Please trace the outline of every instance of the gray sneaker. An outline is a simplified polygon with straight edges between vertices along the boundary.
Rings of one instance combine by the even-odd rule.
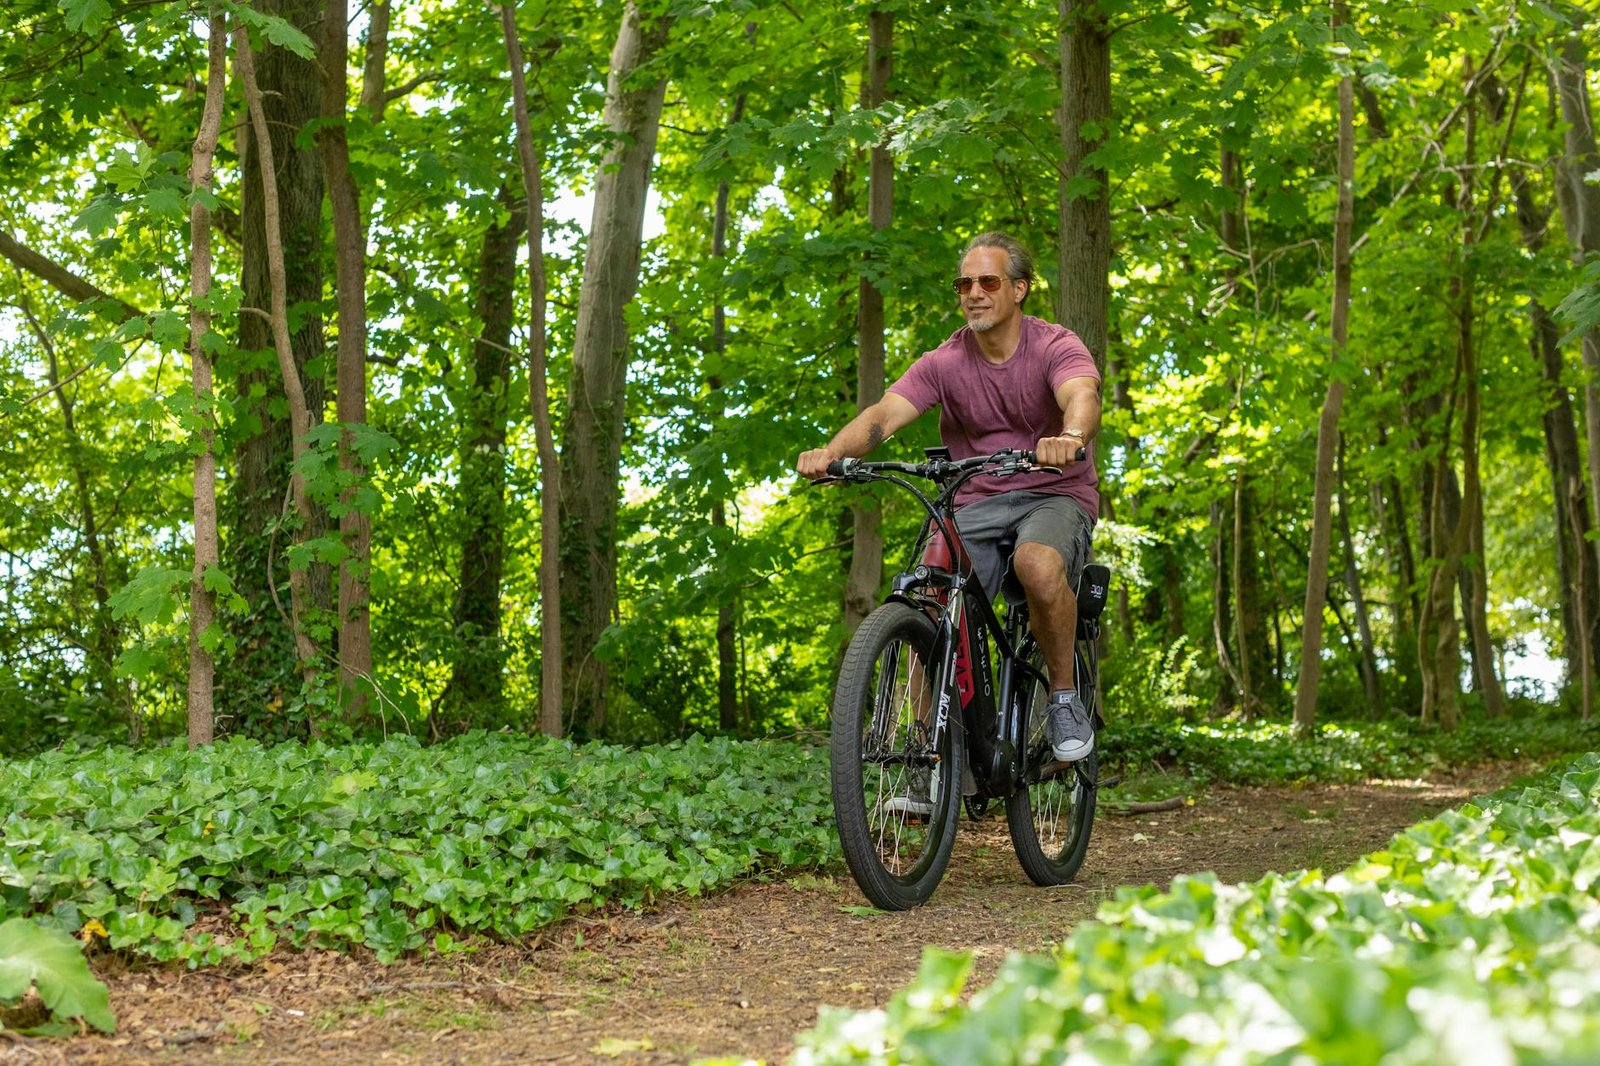
[[[931,794],[931,772],[925,767],[913,767],[908,774],[904,790],[898,795],[883,802],[882,809],[885,813],[921,818],[931,817],[933,809]]]
[[[1075,690],[1058,690],[1051,694],[1046,710],[1046,732],[1056,759],[1065,762],[1077,762],[1088,756],[1094,750],[1095,736],[1089,713]]]

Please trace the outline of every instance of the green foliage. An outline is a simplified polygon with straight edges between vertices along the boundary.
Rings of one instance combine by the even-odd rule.
[[[1179,637],[1164,648],[1149,641],[1122,648],[1104,664],[1105,705],[1113,709],[1119,723],[1126,720],[1163,723],[1194,717],[1200,708],[1200,689],[1197,676],[1200,666],[1199,651],[1189,645],[1187,637]]]
[[[260,956],[278,943],[368,948],[385,961],[434,942],[437,934],[516,937],[569,915],[616,906],[637,908],[670,893],[699,894],[767,870],[820,865],[836,858],[824,754],[796,744],[697,739],[638,751],[595,744],[579,746],[516,735],[473,733],[427,749],[404,737],[378,744],[265,746],[237,738],[194,752],[175,746],[141,752],[113,749],[53,752],[0,767],[0,917],[31,917],[66,933],[99,921],[113,948],[193,966]],[[202,913],[223,919],[194,928]]]
[[[110,1007],[107,988],[92,975],[78,943],[68,934],[58,929],[47,928],[30,919],[17,917],[0,922],[0,1003],[14,1004],[35,986],[44,1005],[56,1019],[79,1018],[105,1032],[114,1031],[116,1018]]]
[[[1594,322],[1595,264],[1577,280],[1552,189],[1565,131],[1544,67],[1567,33],[1593,36],[1594,12],[1562,5],[1416,3],[1355,10],[1336,40],[1322,8],[1201,2],[1166,11],[1111,3],[1113,116],[1093,156],[1110,173],[1114,247],[1101,487],[1116,516],[1096,533],[1142,635],[1105,657],[1112,717],[1200,716],[1230,701],[1212,627],[1234,593],[1209,560],[1231,558],[1232,500],[1242,484],[1255,493],[1254,590],[1273,626],[1273,687],[1292,684],[1304,583],[1316,397],[1327,384],[1335,76],[1358,74],[1355,289],[1346,359],[1344,513],[1381,660],[1386,711],[1419,703],[1414,601],[1398,560],[1424,554],[1425,461],[1457,445],[1450,373],[1458,330],[1453,283],[1469,276],[1482,386],[1497,415],[1484,441],[1486,566],[1495,653],[1525,645],[1563,653],[1561,572],[1541,428],[1552,394],[1527,350],[1529,298],[1561,308],[1573,330]],[[664,739],[720,724],[716,673],[737,676],[737,729],[759,735],[821,725],[839,644],[845,494],[803,491],[790,464],[856,410],[859,280],[885,291],[890,377],[960,324],[947,281],[963,239],[993,225],[1031,243],[1042,277],[1028,310],[1050,318],[1063,280],[1057,200],[1087,191],[1081,176],[1061,189],[1059,10],[1043,0],[896,5],[891,102],[860,107],[869,4],[653,3],[677,18],[659,65],[670,81],[637,296],[631,304],[614,625],[594,653],[613,665],[612,739]],[[200,112],[207,45],[192,6],[22,0],[1,50],[0,164],[12,202],[7,234],[116,298],[78,303],[27,270],[0,272],[0,465],[7,565],[0,593],[0,748],[17,754],[73,736],[142,738],[182,732],[191,463],[200,428],[217,423],[228,581],[244,596],[202,640],[219,653],[220,728],[272,739],[303,736],[325,690],[303,692],[269,582],[306,567],[323,608],[348,544],[319,527],[304,547],[248,518],[281,511],[283,460],[248,442],[285,405],[271,352],[235,350],[246,319],[241,281],[260,226],[246,223],[235,92],[216,164],[212,351],[218,392],[204,405],[185,386],[188,160]],[[473,368],[485,233],[506,221],[521,184],[506,121],[509,87],[494,9],[416,0],[389,27],[383,118],[353,104],[345,127],[368,240],[368,427],[356,430],[365,476],[339,468],[328,409],[304,466],[319,504],[371,516],[374,671],[387,724],[433,734],[527,722],[539,692],[540,500],[522,358],[507,356],[505,443],[469,462],[468,423],[487,393]],[[527,55],[545,184],[550,381],[560,421],[576,329],[586,213],[575,209],[604,147],[603,72],[624,5],[604,0],[585,5],[514,4]],[[499,632],[455,621],[467,532],[498,480],[503,471],[504,562]],[[320,280],[290,313],[308,350],[332,352],[331,237],[288,249],[291,275],[314,266]],[[230,0],[221,7],[249,28],[266,77],[315,49],[287,20]],[[867,148],[882,143],[894,159],[894,224],[878,233],[867,223]],[[1353,713],[1355,640],[1329,646],[1322,707]],[[1467,59],[1515,108],[1478,100],[1470,161],[1460,78]],[[1458,176],[1478,175],[1480,239],[1464,276]],[[459,663],[502,674],[490,697],[458,706],[445,691]],[[890,500],[882,522],[893,568],[918,516]],[[1523,247],[1511,173],[1524,180],[1544,245]],[[908,456],[938,434],[932,415],[903,431],[883,452]],[[519,275],[510,348],[521,353],[532,301]],[[1335,552],[1329,598],[1353,630],[1341,551]],[[333,360],[317,356],[304,371],[308,390],[326,396]],[[718,662],[721,608],[734,615],[735,662]],[[711,248],[719,191],[728,204],[725,254]],[[1581,367],[1569,349],[1566,386],[1581,389]],[[331,653],[332,613],[314,623]],[[1437,130],[1422,141],[1383,131]]]
[[[1557,716],[1527,714],[1495,720],[1470,717],[1451,733],[1422,727],[1409,720],[1393,719],[1359,723],[1323,723],[1310,738],[1300,737],[1288,722],[1202,724],[1111,721],[1104,736],[1105,759],[1132,773],[1152,768],[1180,770],[1198,781],[1234,784],[1270,784],[1303,781],[1355,781],[1370,778],[1411,778],[1446,767],[1508,757],[1539,759],[1600,748],[1600,721]]]
[[[1581,1062],[1600,1057],[1600,1016],[1580,1006],[1600,994],[1600,974],[1593,965],[1593,928],[1600,919],[1600,757],[1590,754],[1563,770],[1412,827],[1341,873],[1325,878],[1316,872],[1272,874],[1250,885],[1224,885],[1210,875],[1178,878],[1168,892],[1152,886],[1124,889],[1049,957],[1014,955],[989,985],[962,1002],[970,960],[930,948],[916,980],[877,1012],[824,1011],[816,1029],[801,1037],[796,1066],[863,1062],[1009,1064],[1082,1059],[1107,1064],[1277,1063],[1290,1061],[1427,1063],[1453,1061]]]
[[[1585,265],[1578,287],[1565,297],[1556,309],[1556,314],[1570,326],[1570,332],[1561,339],[1563,344],[1571,343],[1581,336],[1600,328],[1600,256],[1592,256]]]

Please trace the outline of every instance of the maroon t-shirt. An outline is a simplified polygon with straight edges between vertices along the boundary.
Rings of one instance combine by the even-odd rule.
[[[1023,316],[1018,347],[1009,361],[996,366],[982,357],[970,326],[957,330],[945,343],[921,356],[889,390],[910,402],[921,413],[939,404],[941,437],[954,459],[961,459],[1009,448],[1032,450],[1040,438],[1060,435],[1065,425],[1054,391],[1065,381],[1079,377],[1101,378],[1086,347],[1074,332],[1031,316]],[[1074,464],[1060,475],[1041,472],[1000,477],[979,476],[969,481],[957,496],[961,506],[980,497],[1021,490],[1070,495],[1084,506],[1091,517],[1098,517],[1097,477],[1092,443],[1086,460]]]

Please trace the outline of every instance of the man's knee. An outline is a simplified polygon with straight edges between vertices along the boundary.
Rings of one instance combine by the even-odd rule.
[[[1017,546],[1013,557],[1012,566],[1017,579],[1030,594],[1072,593],[1066,579],[1065,564],[1058,552],[1050,546],[1034,542],[1026,542]]]

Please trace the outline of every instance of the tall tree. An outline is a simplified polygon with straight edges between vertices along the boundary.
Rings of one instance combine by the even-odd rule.
[[[229,730],[281,735],[290,723],[263,720],[262,709],[293,694],[299,659],[292,627],[280,623],[276,602],[286,573],[293,573],[282,557],[286,539],[274,533],[282,518],[295,444],[267,309],[272,301],[263,160],[271,158],[284,260],[285,308],[292,309],[291,352],[311,426],[322,420],[327,385],[319,365],[323,355],[324,180],[316,149],[300,136],[320,113],[321,82],[313,59],[267,38],[253,57],[270,144],[262,144],[251,121],[241,123],[237,134],[240,169],[238,232],[243,309],[238,320],[238,354],[218,366],[234,391],[234,420],[229,428],[234,450],[221,505],[223,567],[248,605],[247,613],[232,623],[237,649],[218,662],[218,706]],[[260,9],[312,34],[323,18],[323,0],[267,0]],[[329,565],[313,561],[303,586],[311,611],[322,612],[332,607]],[[329,521],[327,509],[310,500],[309,539],[324,535]]]
[[[366,428],[366,230],[361,218],[359,195],[351,169],[347,129],[348,59],[348,0],[327,0],[318,57],[322,73],[321,116],[317,137],[331,207],[337,299],[336,413],[340,426],[338,457],[344,486],[340,498],[340,533],[345,551],[339,565],[337,609],[340,698],[352,720],[359,721],[365,716],[370,695],[372,656],[370,597],[370,514],[359,501],[359,487],[366,477],[357,436]],[[382,59],[367,72],[378,80],[377,99],[382,100]]]
[[[1059,321],[1078,334],[1103,370],[1107,355],[1110,285],[1109,270],[1112,250],[1110,192],[1104,165],[1088,158],[1101,147],[1111,130],[1112,112],[1111,30],[1101,0],[1059,0],[1059,49],[1061,81],[1058,133],[1063,156],[1058,195],[1058,294],[1056,311]]]
[[[1350,516],[1351,504],[1345,476],[1345,441],[1342,432],[1337,445],[1336,468],[1336,486],[1338,498],[1338,522],[1344,557],[1344,581],[1350,597],[1359,637],[1358,664],[1369,715],[1374,717],[1379,713],[1382,697],[1375,645],[1366,597],[1364,593]]]
[[[878,280],[884,272],[882,244],[876,242],[861,269],[858,303],[858,360],[855,391],[857,411],[864,410],[881,400],[885,387],[885,331],[884,296]],[[883,539],[879,529],[881,510],[870,496],[853,503],[851,563],[844,590],[844,625],[852,632],[875,606],[878,588],[882,581]],[[889,101],[889,84],[893,74],[893,12],[876,8],[868,13],[869,41],[861,104],[864,109],[875,110]],[[869,161],[868,221],[880,241],[893,222],[894,162],[885,137],[871,147]]]
[[[303,544],[310,534],[312,509],[303,460],[308,451],[311,416],[306,393],[301,384],[289,330],[285,256],[274,152],[261,91],[255,76],[253,54],[247,31],[241,27],[234,29],[235,61],[260,159],[264,229],[270,303],[267,318],[289,409],[293,463],[290,474],[290,500],[293,509],[295,541]],[[291,596],[289,620],[295,647],[296,660],[303,679],[310,685],[316,677],[320,652],[311,635],[313,602],[309,570],[304,565],[291,563],[289,580]],[[315,718],[309,724],[314,734],[321,729]]]
[[[1600,556],[1590,533],[1593,523],[1571,391],[1564,379],[1565,368],[1559,344],[1559,329],[1544,302],[1536,295],[1528,301],[1530,349],[1545,385],[1547,398],[1542,416],[1547,464],[1550,470],[1561,585],[1563,631],[1568,680],[1578,683],[1582,712],[1587,718],[1594,706],[1597,656],[1597,613],[1600,609]],[[1510,176],[1523,248],[1536,255],[1543,247],[1550,212],[1536,204],[1527,175],[1515,170]]]
[[[541,672],[540,731],[549,736],[560,736],[564,733],[561,585],[561,469],[555,443],[549,402],[546,345],[546,285],[544,261],[544,203],[542,158],[533,136],[522,49],[513,4],[500,4],[502,32],[510,66],[518,153],[525,198],[530,314],[528,341],[530,414],[534,423],[539,464],[541,499],[540,595],[541,611]]]
[[[718,601],[715,632],[717,667],[718,726],[725,732],[733,732],[741,726],[741,704],[739,696],[739,662],[736,645],[739,601],[723,598]],[[728,415],[722,401],[723,387],[719,363],[727,350],[727,312],[724,287],[719,284],[714,304],[711,343],[719,364],[708,377],[707,386],[714,399],[712,418],[720,424]],[[712,257],[722,263],[727,262],[731,183],[725,176],[719,181],[714,195],[712,233]],[[714,528],[727,535],[729,500],[719,491],[712,501],[711,519]],[[748,94],[741,92],[736,95],[729,119],[730,128],[742,122]],[[747,40],[754,42],[758,25],[752,21],[745,26]]]
[[[1575,9],[1571,32],[1564,35],[1555,64],[1555,86],[1564,127],[1564,150],[1558,169],[1557,198],[1574,257],[1578,259],[1600,252],[1600,186],[1590,175],[1600,171],[1600,156],[1588,93],[1585,18]],[[1589,493],[1592,506],[1600,509],[1600,462],[1593,461],[1594,442],[1600,441],[1600,328],[1586,332],[1581,341],[1583,363],[1588,372],[1585,409],[1587,438],[1590,443]]]
[[[503,708],[504,664],[501,622],[501,587],[504,568],[506,448],[512,324],[514,315],[517,256],[527,219],[524,201],[513,202],[509,189],[502,187],[501,198],[507,209],[506,219],[491,224],[484,232],[475,287],[480,331],[471,354],[472,374],[462,402],[462,442],[458,488],[465,522],[461,534],[460,573],[452,624],[458,641],[451,676],[441,704],[442,715],[466,727],[481,721],[498,719]]]
[[[1338,365],[1343,358],[1347,339],[1351,278],[1351,243],[1353,224],[1354,141],[1353,119],[1354,96],[1352,75],[1347,71],[1340,79],[1338,93],[1337,201],[1334,224],[1333,263],[1334,284],[1330,325],[1331,359],[1333,365],[1319,420],[1313,491],[1313,522],[1308,564],[1299,676],[1296,691],[1295,722],[1298,729],[1309,732],[1315,725],[1317,692],[1320,678],[1324,608],[1331,546],[1335,456],[1345,383]],[[1333,0],[1331,23],[1335,37],[1347,19],[1343,0]]]
[[[211,212],[208,202],[213,189],[213,161],[221,127],[226,75],[226,16],[214,6],[208,20],[208,62],[204,107],[191,154],[189,180],[191,191],[190,222],[191,254],[189,340],[192,385],[197,423],[193,483],[194,562],[190,586],[187,718],[189,746],[210,744],[214,733],[214,662],[210,648],[216,616],[216,593],[206,582],[220,562],[217,521],[216,470],[212,360],[207,348],[211,326],[209,300],[212,284]]]
[[[616,529],[621,449],[624,433],[629,340],[624,311],[637,287],[646,200],[666,86],[665,77],[647,68],[669,37],[671,16],[648,16],[629,0],[611,57],[603,119],[611,140],[595,180],[594,210],[588,236],[574,341],[568,411],[562,448],[562,524],[560,593],[563,615],[563,673],[570,695],[565,705],[594,733],[604,728],[607,713],[607,669],[595,650],[616,606]]]
[[[1422,720],[1453,730],[1459,721],[1460,631],[1453,603],[1461,567],[1473,542],[1473,532],[1481,518],[1482,494],[1479,467],[1479,387],[1475,265],[1472,253],[1477,240],[1475,212],[1478,188],[1474,169],[1476,161],[1477,103],[1471,92],[1474,71],[1470,60],[1465,68],[1469,94],[1465,102],[1463,163],[1455,180],[1455,199],[1462,235],[1450,287],[1456,351],[1450,415],[1460,410],[1462,470],[1459,507],[1448,507],[1453,472],[1451,456],[1451,419],[1447,417],[1438,454],[1432,463],[1431,566],[1427,576],[1418,640],[1423,682]]]

